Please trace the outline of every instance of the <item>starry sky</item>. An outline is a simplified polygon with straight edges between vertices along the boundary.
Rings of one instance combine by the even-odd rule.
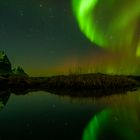
[[[81,73],[93,72],[116,73],[128,74],[131,73],[138,73],[138,69],[134,68],[138,64],[132,62],[130,66],[126,63],[124,58],[125,56],[121,51],[113,52],[107,49],[99,47],[89,40],[81,31],[79,27],[75,16],[72,9],[72,0],[21,0],[23,1],[15,0],[1,0],[0,3],[0,50],[4,50],[8,56],[13,66],[22,66],[25,71],[30,75],[35,76],[43,76],[59,74],[67,74],[72,72]],[[133,64],[134,70],[130,70]],[[125,68],[122,67],[125,63]],[[126,69],[126,66],[130,68]]]
[[[94,46],[84,36],[79,30],[74,17],[72,13],[71,6],[71,0],[59,0],[59,2],[56,0],[25,0],[21,1],[17,0],[1,0],[0,3],[0,50],[4,50],[10,59],[13,66],[14,67],[18,65],[22,66],[30,75],[38,75],[59,74],[63,73],[63,68],[64,70],[66,66],[67,71],[71,66],[75,67],[74,65],[79,62],[82,57],[92,51],[94,48],[86,46]],[[73,64],[67,64],[71,62]]]

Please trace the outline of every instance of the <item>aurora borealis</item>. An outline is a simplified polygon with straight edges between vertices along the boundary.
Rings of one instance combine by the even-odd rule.
[[[140,47],[139,36],[140,38],[139,19],[140,9],[138,0],[109,0],[105,1],[101,0],[60,0],[59,2],[56,0],[34,0],[36,1],[27,0],[20,2],[17,0],[9,1],[11,0],[2,0],[0,3],[0,17],[1,21],[0,28],[0,36],[1,40],[0,45],[0,50],[4,50],[10,59],[12,64],[16,65],[20,65],[31,75],[37,76],[40,75],[45,75],[66,74],[71,71],[81,73],[98,72],[116,74],[140,74],[139,70],[140,64]]]
[[[72,3],[73,8],[73,12],[75,16],[81,31],[90,41],[94,43],[98,46],[103,48],[107,48],[110,52],[113,52],[112,63],[110,63],[110,59],[104,59],[102,64],[99,60],[98,67],[98,71],[109,73],[130,74],[130,73],[135,74],[138,70],[140,65],[139,61],[140,53],[140,24],[139,26],[140,20],[140,6],[139,8],[140,1],[138,0],[133,0],[135,1],[129,0],[109,0],[105,1],[101,0],[73,0]],[[118,61],[116,61],[115,56],[116,58],[118,54],[120,57]],[[133,65],[134,66],[130,68],[130,64],[131,66]],[[106,52],[106,56],[108,56],[107,54]],[[94,55],[93,58],[94,60]]]
[[[126,48],[131,50],[139,50],[139,38],[140,36],[139,29],[140,17],[139,19],[140,13],[140,6],[139,8],[140,1],[138,0],[122,0],[109,0],[105,1],[101,0],[73,0],[73,7],[74,15],[75,13],[80,28],[83,33],[93,42],[97,44],[102,47],[119,48]]]
[[[6,103],[6,107],[1,112],[0,118],[1,122],[1,130],[0,139],[28,139],[44,139],[79,140],[134,140],[140,140],[140,108],[140,91],[132,91],[125,94],[117,94],[119,92],[113,91],[116,95],[112,95],[105,97],[92,98],[76,97],[76,103],[71,96],[63,96],[63,91],[67,81],[63,80],[63,76],[58,76],[59,80],[55,83],[55,75],[80,74],[85,73],[90,76],[88,73],[99,73],[119,75],[140,75],[140,0],[0,0],[0,50],[4,51],[11,62],[13,69],[16,65],[22,67],[29,77],[39,77],[39,82],[44,80],[42,77],[47,77],[52,76],[52,82],[59,87],[64,87],[58,95],[49,90],[44,92],[40,91],[23,96],[22,92],[25,94],[27,91],[14,91],[11,86],[9,91],[6,86],[7,93],[2,94],[8,95],[1,106],[3,108]],[[94,81],[95,89],[92,95],[97,91],[101,91],[102,84],[107,93],[109,86],[104,86],[104,79],[97,78],[98,87]],[[83,93],[77,91],[72,86],[73,84],[70,79],[70,85],[75,91],[70,90],[73,96],[77,92],[79,96]],[[6,78],[1,78],[4,82],[8,82],[8,85],[12,85],[10,78],[6,74]],[[24,86],[24,76],[21,80],[22,85],[25,90],[29,86]],[[21,93],[20,96],[13,95],[14,92]],[[32,85],[30,81],[26,81],[27,85]],[[43,88],[45,87],[49,89],[49,85],[45,86],[40,84]],[[111,86],[115,86],[114,83],[109,82]],[[85,86],[86,80],[81,83]],[[92,86],[89,84],[88,88],[92,89]],[[81,81],[80,75],[77,81]],[[51,83],[51,79],[45,79]],[[60,80],[62,82],[64,86],[61,86]],[[132,86],[135,79],[132,79]],[[86,96],[86,90],[83,95]],[[80,102],[85,99],[84,103]]]

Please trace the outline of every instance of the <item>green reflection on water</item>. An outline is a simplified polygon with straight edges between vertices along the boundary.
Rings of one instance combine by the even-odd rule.
[[[140,121],[140,113],[139,109],[140,105],[139,96],[140,96],[139,91],[134,93],[125,95],[126,96],[120,96],[116,95],[112,97],[109,97],[104,99],[103,98],[101,102],[106,102],[108,105],[107,109],[105,109],[99,113],[94,116],[93,117],[88,124],[84,130],[83,135],[83,140],[111,140],[109,139],[118,140],[140,140],[140,133],[139,135],[140,129],[140,125],[139,127]]]
[[[108,110],[104,110],[106,111],[103,111],[97,115],[95,115],[86,128],[84,132],[83,139],[84,140],[97,140],[98,138],[98,134],[99,136],[100,129],[102,129],[106,123],[107,119],[108,120],[110,113],[110,111]]]

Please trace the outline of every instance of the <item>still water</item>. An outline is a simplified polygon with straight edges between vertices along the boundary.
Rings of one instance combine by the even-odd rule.
[[[1,110],[0,113],[0,140],[23,140],[32,139],[59,140],[140,140],[140,91],[129,92],[126,94],[113,95],[100,98],[73,98],[66,96],[59,96],[51,94],[46,92],[41,91],[39,92],[34,92],[24,95],[17,95],[11,94],[6,96],[2,96],[0,99],[1,104],[0,105]]]

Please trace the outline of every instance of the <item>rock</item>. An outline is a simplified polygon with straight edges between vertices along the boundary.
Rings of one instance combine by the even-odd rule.
[[[11,74],[12,72],[11,68],[11,64],[6,54],[2,51],[0,51],[0,74],[1,76],[5,76]]]
[[[23,68],[18,66],[18,67],[13,69],[12,71],[14,75],[25,76],[29,76],[24,72]]]

